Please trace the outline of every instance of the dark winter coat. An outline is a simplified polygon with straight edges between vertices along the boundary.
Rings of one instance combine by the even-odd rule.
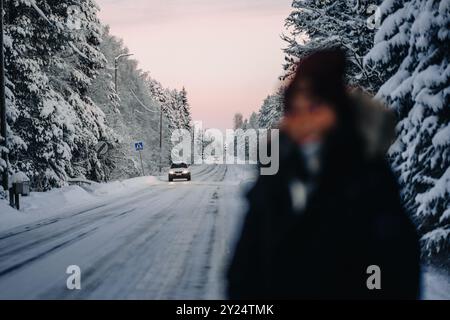
[[[419,246],[415,229],[401,205],[398,184],[382,154],[366,153],[366,143],[350,130],[341,129],[333,133],[323,148],[321,171],[314,189],[308,197],[305,209],[298,212],[293,207],[290,186],[293,180],[308,181],[309,177],[298,146],[282,135],[280,143],[280,170],[275,176],[261,176],[248,195],[249,209],[228,274],[228,293],[230,299],[258,299],[262,298],[287,299],[360,299],[383,298],[416,299],[419,292]],[[381,270],[381,290],[369,290],[366,283],[371,274],[367,273],[368,266],[377,265]]]

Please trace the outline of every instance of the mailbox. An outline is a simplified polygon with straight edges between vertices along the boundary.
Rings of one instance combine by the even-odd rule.
[[[26,174],[22,172],[17,172],[10,178],[11,184],[9,191],[10,204],[14,209],[14,207],[18,210],[20,210],[20,195],[24,196],[28,196],[30,193],[30,181]]]
[[[15,186],[14,190],[16,194],[19,194],[24,196],[28,196],[30,193],[30,182],[28,181],[24,181],[22,182],[18,182],[14,184]]]

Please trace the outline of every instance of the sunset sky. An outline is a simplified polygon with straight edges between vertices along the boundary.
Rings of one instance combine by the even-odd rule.
[[[204,122],[204,127],[225,129],[232,127],[233,113],[240,112],[247,116],[253,111],[257,111],[266,96],[276,90],[278,83],[277,78],[282,73],[283,54],[281,49],[284,45],[280,37],[283,31],[284,20],[289,13],[292,0],[96,0],[101,9],[100,19],[111,26],[112,33],[124,39],[125,44],[135,56],[143,70],[149,71],[152,76],[166,86],[176,88],[186,87],[192,108],[193,118]]]

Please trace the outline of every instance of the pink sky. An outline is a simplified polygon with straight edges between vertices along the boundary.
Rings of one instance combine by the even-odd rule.
[[[234,113],[241,112],[247,117],[252,111],[257,111],[267,95],[275,91],[278,85],[277,77],[282,73],[283,54],[281,50],[284,44],[280,38],[283,29],[284,19],[289,15],[291,0],[96,0],[101,9],[100,19],[111,26],[112,33],[124,39],[125,44],[135,56],[143,70],[149,71],[152,76],[166,86],[174,88],[185,86],[188,92],[194,120],[203,121],[205,127],[225,129],[231,127]]]

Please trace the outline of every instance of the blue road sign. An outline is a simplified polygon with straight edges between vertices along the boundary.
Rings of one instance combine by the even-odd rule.
[[[135,150],[138,151],[142,151],[144,148],[144,143],[142,142],[136,142],[135,145]]]

